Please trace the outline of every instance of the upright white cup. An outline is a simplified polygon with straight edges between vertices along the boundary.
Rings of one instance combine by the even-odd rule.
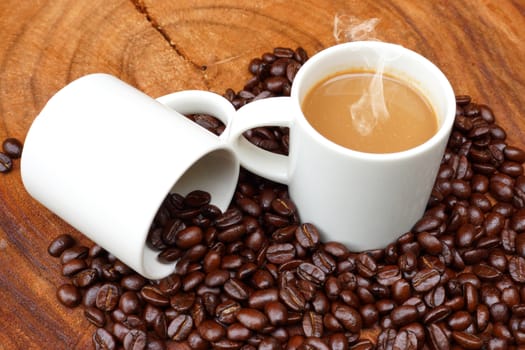
[[[226,140],[234,109],[229,101],[218,95],[203,91],[183,91],[164,96],[157,101],[114,77],[104,74],[91,74],[70,83],[51,98],[31,126],[25,140],[21,163],[22,180],[28,192],[45,206],[142,275],[154,279],[164,277],[173,271],[173,264],[163,264],[157,258],[157,254],[146,245],[147,234],[157,210],[168,193],[175,192],[184,195],[193,190],[204,190],[211,194],[213,203],[223,210],[227,209],[236,187],[240,163]],[[226,130],[219,138],[179,113],[208,113],[220,119],[226,126]]]
[[[298,209],[301,220],[315,224],[320,230],[324,239],[342,242],[354,250],[366,250],[384,247],[411,228],[424,212],[455,117],[455,96],[450,84],[442,72],[432,63],[420,55],[401,46],[382,42],[351,42],[331,47],[314,55],[301,67],[294,80],[290,97],[279,97],[260,100],[247,104],[238,111],[231,128],[231,139],[243,166],[256,174],[288,185],[290,194]],[[331,141],[320,134],[307,122],[301,110],[302,101],[313,86],[325,78],[349,70],[377,70],[383,59],[385,72],[409,83],[427,97],[437,113],[439,128],[436,134],[423,144],[403,152],[383,154],[369,154],[345,148]],[[289,156],[277,155],[255,147],[242,136],[244,131],[261,126],[279,126],[290,127]]]

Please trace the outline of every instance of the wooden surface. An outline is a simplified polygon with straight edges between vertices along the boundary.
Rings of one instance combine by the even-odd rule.
[[[13,137],[23,140],[32,120],[55,92],[73,79],[92,72],[107,72],[115,75],[155,97],[182,89],[205,89],[221,93],[229,87],[239,90],[249,76],[246,68],[249,61],[276,46],[295,47],[302,46],[311,54],[323,48],[348,39],[370,38],[398,43],[417,51],[434,61],[448,76],[457,94],[471,94],[476,102],[491,105],[499,122],[508,132],[511,144],[524,147],[525,119],[522,112],[525,107],[525,2],[521,0],[467,0],[463,1],[431,0],[356,0],[326,1],[304,0],[243,1],[235,0],[2,0],[0,4],[0,138]],[[61,281],[57,260],[48,256],[46,250],[51,239],[61,233],[75,231],[28,196],[21,183],[18,161],[14,171],[0,177],[0,349],[90,349],[93,328],[84,319],[80,309],[70,310],[60,305],[55,298],[55,290]],[[355,24],[364,21],[370,25],[374,18],[379,20],[372,33],[356,29]]]

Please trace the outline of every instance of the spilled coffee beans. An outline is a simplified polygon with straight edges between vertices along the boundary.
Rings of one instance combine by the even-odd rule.
[[[68,307],[83,306],[86,319],[94,325],[93,344],[96,349],[356,349],[518,349],[525,346],[525,177],[523,173],[524,151],[505,143],[506,132],[496,124],[494,115],[488,106],[476,104],[466,95],[457,97],[456,121],[425,214],[411,230],[383,249],[364,252],[352,252],[339,242],[323,242],[314,224],[301,221],[285,187],[242,170],[231,207],[224,213],[211,204],[210,194],[197,190],[184,197],[173,193],[166,198],[151,227],[147,243],[159,252],[161,259],[178,262],[172,275],[160,280],[146,280],[96,245],[89,248],[79,245],[68,235],[60,235],[49,245],[49,254],[60,258],[66,281],[57,291],[59,301]],[[254,75],[241,91],[227,90],[225,95],[236,108],[257,99],[288,94],[295,74],[308,57],[303,49],[277,48],[250,62],[249,71]],[[256,128],[246,133],[246,137],[254,144],[277,153],[286,154],[289,140],[287,128]],[[190,115],[191,120],[219,135],[224,126],[210,115]]]

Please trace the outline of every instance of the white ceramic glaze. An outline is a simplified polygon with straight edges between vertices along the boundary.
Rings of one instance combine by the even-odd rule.
[[[314,223],[320,230],[324,239],[342,242],[354,250],[362,250],[382,248],[410,229],[424,212],[455,117],[455,96],[450,84],[442,72],[432,63],[420,55],[398,45],[372,41],[346,43],[331,47],[314,55],[301,67],[294,80],[290,97],[279,97],[260,100],[248,104],[237,111],[230,131],[232,143],[244,167],[259,175],[288,185],[291,197],[297,206],[302,221]],[[375,70],[380,60],[386,58],[384,72],[410,82],[426,96],[434,107],[439,119],[439,130],[430,140],[412,149],[402,152],[386,154],[370,154],[349,150],[330,141],[315,131],[303,116],[300,106],[303,98],[313,85],[325,77],[351,69]],[[250,128],[270,125],[290,127],[290,139],[289,156],[276,155],[258,148],[247,142],[242,133]]]
[[[212,196],[212,202],[224,211],[230,203],[238,179],[239,165],[237,158],[226,140],[227,132],[218,137],[197,125],[179,113],[209,113],[219,118],[228,127],[235,111],[231,104],[221,96],[206,91],[186,91],[174,93],[155,100],[115,77],[105,74],[91,74],[72,82],[52,97],[34,121],[25,139],[21,163],[22,180],[28,192],[46,207],[143,276],[154,279],[164,277],[173,271],[173,265],[159,262],[156,253],[146,246],[145,241],[154,216],[166,195],[173,191],[184,195],[195,189],[209,191]]]

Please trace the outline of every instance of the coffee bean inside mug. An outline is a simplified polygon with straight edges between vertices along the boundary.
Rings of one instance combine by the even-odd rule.
[[[317,83],[307,94],[302,103],[302,110],[309,123],[322,135],[328,139],[340,145],[353,150],[370,153],[393,153],[407,150],[422,144],[433,136],[438,131],[438,119],[433,107],[424,95],[409,83],[386,73],[363,71],[345,71],[328,77]]]

